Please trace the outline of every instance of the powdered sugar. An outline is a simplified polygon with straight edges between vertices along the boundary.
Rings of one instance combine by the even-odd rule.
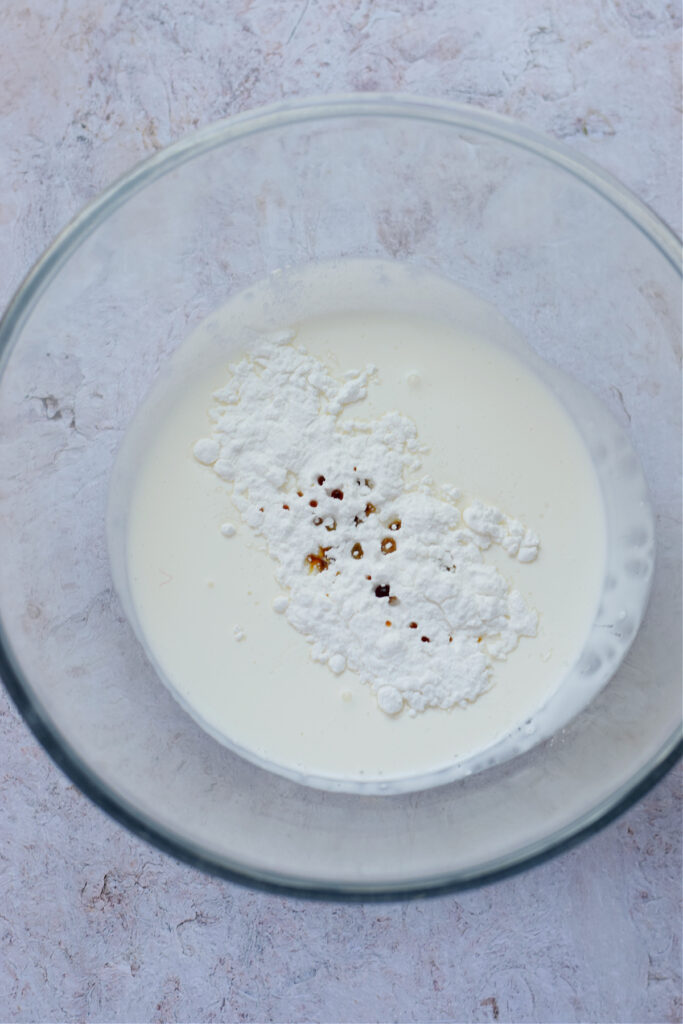
[[[462,513],[464,522],[477,536],[476,543],[484,550],[492,543],[499,543],[508,554],[516,557],[521,562],[530,562],[536,558],[540,542],[536,533],[530,529],[526,529],[518,520],[509,518],[496,508],[484,505],[481,501],[476,501]]]
[[[211,465],[216,462],[220,453],[220,448],[217,441],[210,439],[202,439],[195,444],[193,451],[195,458],[201,463],[205,465]]]
[[[465,704],[479,697],[492,683],[492,661],[512,653],[521,636],[535,636],[538,617],[483,554],[494,543],[522,562],[535,559],[539,541],[535,534],[497,509],[475,502],[460,512],[461,494],[453,485],[438,486],[430,477],[418,477],[423,451],[414,422],[394,411],[374,420],[351,419],[340,415],[349,405],[361,403],[377,373],[373,367],[351,371],[336,379],[323,364],[292,344],[290,331],[259,340],[248,357],[233,365],[228,383],[214,394],[212,437],[196,442],[195,457],[231,485],[233,503],[250,529],[264,539],[276,565],[276,577],[285,594],[273,604],[311,644],[311,656],[339,674],[349,667],[374,690],[378,705],[386,714]]]

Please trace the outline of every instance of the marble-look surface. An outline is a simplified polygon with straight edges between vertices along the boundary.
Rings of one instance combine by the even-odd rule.
[[[313,904],[257,894],[203,876],[163,856],[123,831],[80,795],[51,763],[4,696],[0,697],[0,1019],[10,1021],[371,1021],[660,1022],[681,1020],[680,879],[681,770],[674,771],[636,807],[587,843],[533,871],[477,891],[402,906]],[[658,0],[579,0],[575,3],[491,0],[479,5],[441,0],[240,0],[31,0],[15,0],[0,9],[0,306],[57,230],[89,199],[140,158],[210,120],[284,97],[342,90],[398,90],[466,101],[512,115],[565,141],[615,174],[680,231],[679,5]]]

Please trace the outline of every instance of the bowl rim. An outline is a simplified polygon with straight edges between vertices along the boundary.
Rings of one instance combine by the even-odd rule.
[[[659,251],[681,277],[680,242],[675,234],[650,208],[609,173],[565,145],[506,116],[473,106],[444,100],[388,93],[355,93],[303,98],[272,104],[219,120],[185,137],[140,162],[87,204],[66,226],[29,271],[13,295],[0,322],[0,377],[30,312],[58,270],[100,224],[133,195],[152,182],[199,155],[230,142],[286,126],[320,120],[379,117],[412,120],[473,131],[536,154],[574,176],[622,213]],[[448,893],[499,880],[556,856],[608,825],[646,794],[683,755],[683,735],[680,725],[675,727],[658,752],[619,788],[586,813],[557,832],[463,872],[403,884],[349,883],[323,883],[251,869],[249,865],[230,863],[151,820],[90,769],[73,747],[62,737],[13,656],[11,644],[0,619],[0,677],[26,723],[52,759],[87,797],[135,835],[170,855],[208,873],[248,887],[282,895],[350,901],[388,901]]]

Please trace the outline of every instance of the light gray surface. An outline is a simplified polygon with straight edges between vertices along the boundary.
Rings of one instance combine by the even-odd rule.
[[[540,868],[486,889],[409,905],[317,905],[250,893],[181,867],[124,833],[87,802],[49,761],[3,697],[0,805],[0,1017],[13,1021],[271,1020],[276,1021],[680,1021],[680,771],[672,774],[637,807],[586,844]],[[4,4],[0,16],[0,298],[3,305],[27,268],[55,233],[82,204],[137,160],[200,124],[281,97],[349,89],[400,90],[468,101],[515,116],[564,140],[615,173],[678,231],[680,212],[680,150],[678,94],[679,6],[662,2],[488,3],[488,10],[447,2],[220,2],[112,3],[107,0],[33,0],[31,6]]]

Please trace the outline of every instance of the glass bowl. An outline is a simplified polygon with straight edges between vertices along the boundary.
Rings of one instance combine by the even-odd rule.
[[[86,794],[139,835],[196,866],[234,880],[306,895],[365,898],[428,893],[482,882],[542,859],[610,820],[656,781],[681,752],[680,419],[680,265],[677,239],[642,203],[608,175],[554,142],[499,116],[457,105],[379,95],[354,95],[273,107],[216,124],[156,155],[109,189],[66,228],[19,288],[0,326],[0,504],[4,541],[0,572],[0,674],[39,741]],[[588,706],[545,742],[507,762],[439,787],[388,796],[320,791],[273,774],[237,756],[203,732],[163,688],[129,624],[112,584],[106,541],[107,496],[112,469],[125,430],[164,364],[182,341],[233,294],[276,270],[350,257],[399,260],[437,271],[497,308],[545,362],[588,388],[614,415],[641,461],[655,514],[657,552],[651,597],[642,625],[616,674]],[[629,572],[643,571],[636,550],[647,541],[624,522],[622,540],[636,551]]]

